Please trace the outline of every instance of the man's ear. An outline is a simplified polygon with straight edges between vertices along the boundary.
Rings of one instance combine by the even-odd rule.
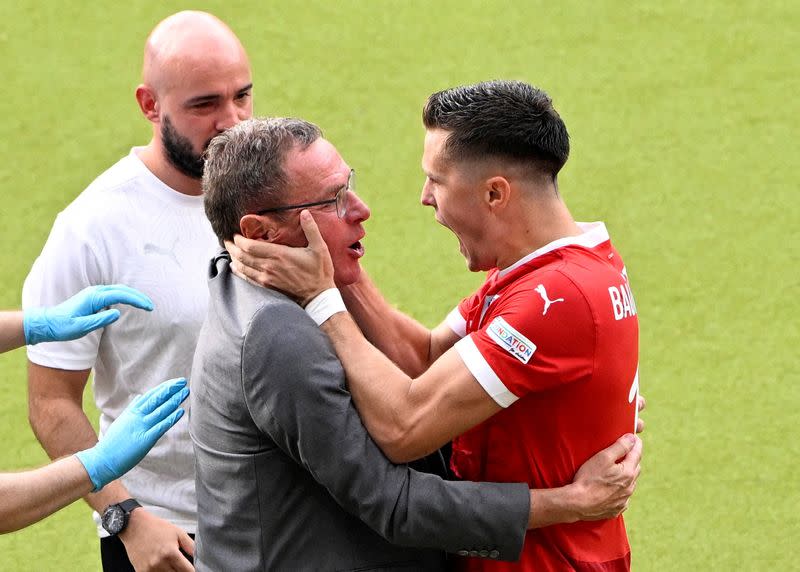
[[[240,231],[244,237],[252,239],[261,239],[271,241],[274,237],[276,233],[276,226],[271,220],[266,217],[254,214],[246,214],[240,220]]]
[[[145,84],[141,84],[136,88],[135,95],[136,99],[141,111],[146,118],[153,123],[159,123],[159,107],[157,97],[152,87]]]
[[[512,192],[511,186],[507,178],[500,176],[494,176],[486,180],[485,187],[485,199],[490,209],[495,210],[503,208],[508,205]]]

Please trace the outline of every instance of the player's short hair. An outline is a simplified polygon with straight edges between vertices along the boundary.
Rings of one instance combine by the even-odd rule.
[[[220,241],[231,240],[234,234],[240,231],[240,218],[247,214],[278,206],[285,200],[287,181],[283,166],[288,152],[296,147],[303,151],[323,135],[316,125],[300,119],[290,118],[253,118],[241,122],[212,139],[206,151],[204,175],[202,181],[205,211],[213,230]]]
[[[449,132],[444,149],[447,159],[456,161],[486,158],[502,158],[525,164],[554,179],[567,160],[569,153],[569,137],[565,124],[553,107],[551,98],[544,91],[523,82],[498,80],[453,88],[438,92],[430,96],[423,110],[423,123],[427,129],[442,129]]]

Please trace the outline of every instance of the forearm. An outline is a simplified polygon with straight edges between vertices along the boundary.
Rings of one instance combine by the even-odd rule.
[[[392,307],[385,299],[368,276],[364,273],[358,282],[340,289],[347,308],[367,339],[407,374],[413,377],[425,371],[437,356],[432,355],[430,330],[409,316]]]
[[[403,462],[407,459],[399,459],[392,454],[393,448],[404,439],[404,425],[410,416],[408,396],[410,392],[412,381],[408,376],[365,339],[350,315],[346,313],[338,313],[326,321],[321,328],[329,337],[345,372],[349,389],[360,416],[369,433],[390,459],[396,462]]]
[[[580,519],[580,499],[573,485],[568,485],[563,487],[548,489],[530,489],[531,502],[528,525],[529,529],[539,528],[555,524],[575,522]]]
[[[82,409],[69,399],[57,399],[31,406],[31,425],[38,439],[51,459],[63,457],[94,446],[97,442],[97,434]],[[128,493],[118,480],[109,484],[97,493],[87,494],[85,500],[94,510],[101,512],[109,505],[129,498]],[[92,486],[84,493],[90,493]]]
[[[30,410],[29,414],[31,426],[38,440],[51,459],[63,457],[94,446],[98,441],[96,433],[81,407],[70,399],[60,398],[45,399],[31,397]]]
[[[23,311],[9,311],[7,312],[0,312],[0,353],[12,350],[25,345],[25,339],[23,325]]]
[[[413,380],[406,376],[362,336],[352,318],[347,313],[338,313],[322,324],[322,329],[329,337],[344,368],[348,382],[348,387],[361,417],[369,433],[389,458],[396,462],[405,462],[404,453],[394,454],[404,448],[408,433],[407,420],[414,418],[414,406],[411,400]],[[592,498],[575,483],[560,488],[530,490],[530,504],[528,522],[529,529],[590,519],[592,515],[584,509]]]
[[[32,397],[31,404],[31,424],[41,442],[50,455],[68,451],[72,452],[92,448],[97,441],[94,430],[80,407],[80,398],[88,372],[48,371],[32,363],[30,381]],[[193,542],[184,532],[170,523],[149,514],[142,507],[133,511],[128,526],[119,534],[134,568],[138,570],[190,570],[189,566],[181,553],[180,548],[191,554],[193,550]],[[108,505],[117,503],[131,496],[118,480],[108,483],[107,479],[123,472],[130,460],[121,459],[113,453],[126,448],[122,440],[141,438],[141,426],[131,423],[131,407],[144,407],[133,402],[108,429],[102,444],[96,446],[89,456],[82,454],[78,463],[87,468],[86,473],[90,483],[83,493],[89,493],[97,483],[106,485],[97,493],[84,495],[87,503],[98,512],[103,512]],[[175,406],[186,394],[182,394],[170,404]],[[98,471],[98,455],[103,467]],[[159,422],[159,415],[150,421]]]
[[[25,527],[38,521],[80,498],[90,492],[93,486],[85,469],[75,456],[69,456],[44,467],[19,473],[0,474],[0,533],[11,532]]]
[[[629,500],[635,489],[637,479],[641,469],[642,441],[631,434],[625,434],[608,447],[598,452],[581,465],[575,475],[573,482],[560,488],[530,490],[530,508],[528,528],[537,528],[560,523],[568,523],[578,521],[592,521],[614,518],[626,510]]]
[[[501,407],[475,379],[456,351],[448,351],[419,376],[412,379],[382,354],[364,338],[349,313],[338,312],[322,323],[322,329],[328,336],[346,373],[348,387],[365,426],[388,458],[397,463],[409,462],[429,454],[455,437],[500,411]]]

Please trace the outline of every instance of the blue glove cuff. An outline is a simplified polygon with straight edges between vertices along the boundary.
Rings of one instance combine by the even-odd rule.
[[[115,478],[114,475],[103,475],[108,472],[104,470],[104,464],[94,447],[76,453],[75,455],[85,468],[89,476],[91,481],[95,487],[92,492],[97,492],[103,488],[109,482]]]
[[[23,316],[23,328],[26,344],[31,345],[37,344],[50,339],[51,335],[45,315],[46,308],[32,308],[24,311]]]

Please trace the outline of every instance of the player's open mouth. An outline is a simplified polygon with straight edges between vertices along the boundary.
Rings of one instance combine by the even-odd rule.
[[[360,241],[356,241],[348,247],[351,251],[359,257],[363,256],[364,254],[364,248],[361,242]]]

